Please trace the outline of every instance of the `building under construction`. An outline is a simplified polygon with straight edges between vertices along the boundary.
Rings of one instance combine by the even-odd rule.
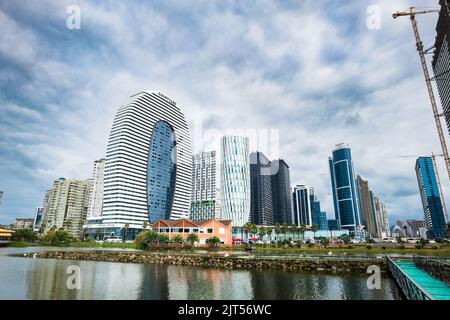
[[[449,43],[450,39],[450,17],[449,13],[448,0],[440,0],[440,5],[441,7],[437,24],[436,29],[437,34],[434,47],[435,47],[432,63],[435,79],[443,110],[443,115],[445,119],[449,133],[450,133],[450,47]]]

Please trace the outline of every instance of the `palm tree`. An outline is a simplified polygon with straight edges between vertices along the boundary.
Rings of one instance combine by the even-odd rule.
[[[148,221],[144,221],[143,224],[143,230],[145,231],[148,226]]]
[[[259,235],[261,238],[262,239],[267,233],[267,228],[265,226],[261,226],[259,230]]]
[[[314,234],[314,239],[315,237],[315,235],[318,230],[318,225],[317,224],[313,224],[311,228],[311,232],[312,230]]]
[[[244,224],[243,229],[244,232],[246,236],[246,237],[248,241],[248,234],[251,230],[252,226],[251,222],[248,222]]]
[[[129,225],[127,222],[124,226],[124,233],[123,242],[127,241],[126,240],[129,227]]]
[[[180,244],[182,244],[184,241],[183,237],[179,234],[177,235],[172,239],[173,243]]]
[[[304,236],[307,229],[307,226],[305,224],[301,224],[300,229],[301,232],[302,234],[304,240]]]
[[[282,231],[281,230],[281,226],[278,222],[275,226],[275,232],[277,235],[278,237],[278,233],[279,235]],[[277,239],[278,241],[278,238]]]
[[[214,237],[209,238],[207,241],[211,248],[218,247],[221,243],[220,239],[216,236],[212,236]]]
[[[96,234],[96,239],[99,240],[99,235],[101,231],[101,229],[100,228],[96,228],[95,230]]]
[[[273,231],[272,228],[267,228],[266,233],[268,235],[269,241],[271,240],[271,236]]]
[[[195,243],[199,241],[199,238],[197,234],[196,233],[193,233],[189,234],[186,240],[191,246],[194,246]]]
[[[285,223],[283,223],[281,227],[281,229],[284,235],[284,240],[286,239],[288,230],[288,225]]]
[[[296,224],[294,223],[292,223],[291,226],[290,226],[293,237],[294,240],[294,234],[298,232],[298,228]]]
[[[253,235],[254,238],[257,234],[258,232],[258,226],[256,224],[252,224],[251,227],[251,232]]]

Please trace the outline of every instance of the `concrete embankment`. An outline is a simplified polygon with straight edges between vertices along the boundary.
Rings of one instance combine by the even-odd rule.
[[[367,258],[327,256],[261,256],[252,254],[246,255],[203,254],[179,253],[173,253],[125,252],[119,252],[94,250],[96,251],[45,251],[37,253],[34,257],[39,258],[114,262],[129,263],[153,263],[227,269],[233,270],[252,269],[291,270],[302,270],[328,272],[354,272],[365,273],[368,267],[372,265],[376,265],[380,267],[382,271],[386,271],[386,258]]]

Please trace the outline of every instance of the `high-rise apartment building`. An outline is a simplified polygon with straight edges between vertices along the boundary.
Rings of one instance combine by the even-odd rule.
[[[313,217],[313,211],[315,204],[315,193],[314,188],[303,185],[298,185],[293,188],[293,193],[292,197],[293,201],[293,214],[294,222],[297,226],[301,226],[303,224],[310,228],[314,224]],[[320,206],[319,208],[319,214],[320,212]]]
[[[44,232],[46,232],[54,227],[58,229],[61,228],[65,228],[71,236],[78,238],[82,236],[82,228],[87,216],[89,201],[91,195],[92,181],[90,180],[85,180],[73,179],[67,180],[63,178],[60,178],[53,183],[53,187],[47,191],[44,207],[44,218],[42,223],[45,223],[45,228]]]
[[[34,231],[38,232],[40,229],[43,218],[44,212],[44,207],[37,207],[35,211],[34,217],[33,228]]]
[[[234,136],[224,136],[221,140],[220,187],[221,214],[223,220],[233,220],[233,226],[242,227],[245,223],[249,221],[250,215],[250,170],[249,147],[249,141],[248,137]]]
[[[107,147],[104,175],[103,209],[100,223],[86,226],[90,229],[102,228],[102,234],[120,236],[125,234],[124,229],[126,225],[126,238],[132,238],[141,231],[145,222],[154,222],[159,219],[177,219],[189,217],[191,197],[192,171],[192,154],[190,134],[184,116],[173,100],[159,92],[145,91],[132,96],[129,103],[119,108],[113,123]]]
[[[373,210],[372,201],[369,188],[368,181],[364,180],[360,175],[357,175],[356,181],[356,185],[358,193],[359,206],[361,214],[362,220],[362,224],[367,232],[374,237],[378,237],[377,223],[375,215],[375,211]]]
[[[319,227],[319,230],[329,230],[328,220],[327,217],[327,213],[323,211],[320,212],[318,227]]]
[[[218,161],[216,151],[211,151],[209,152],[200,152],[194,155],[192,159],[192,166],[193,170],[192,177],[192,189],[191,200],[190,219],[196,221],[210,219],[220,219],[220,208],[218,204],[218,193],[219,193],[217,181],[218,177],[218,169],[217,171]]]
[[[416,162],[416,167],[415,167],[424,213],[426,223],[432,237],[440,238],[445,236],[446,224],[447,221],[444,202],[441,189],[437,179],[435,163],[431,157],[419,157]]]
[[[439,95],[443,110],[443,114],[449,131],[450,133],[450,79],[448,76],[448,72],[450,68],[450,47],[449,43],[450,37],[450,9],[448,0],[440,0],[439,3],[441,7],[436,28],[437,33],[434,46],[434,54],[432,64],[434,74]]]
[[[333,199],[335,211],[335,217],[339,221],[341,228],[349,230],[351,234],[359,236],[361,239],[362,231],[362,221],[358,203],[359,203],[357,190],[356,189],[354,169],[351,153],[351,149],[347,146],[343,144],[338,144],[332,153],[332,157],[329,158],[329,162]]]
[[[292,204],[292,197],[290,181],[290,174],[289,167],[284,160],[281,159],[277,160],[272,160],[272,174],[271,178],[273,205],[272,203],[274,218],[274,223],[285,224],[289,225],[293,223]]]
[[[250,154],[250,184],[251,188],[250,195],[251,200],[250,215],[250,222],[259,225],[266,225],[270,226],[274,225],[274,218],[272,190],[272,174],[271,163],[267,157],[263,153],[258,151]]]
[[[93,183],[92,184],[92,190],[89,205],[87,217],[90,218],[99,218],[102,214],[103,200],[104,178],[105,163],[105,159],[101,159],[94,162],[94,166],[92,178]]]
[[[1,207],[3,196],[3,191],[0,191],[0,205]]]

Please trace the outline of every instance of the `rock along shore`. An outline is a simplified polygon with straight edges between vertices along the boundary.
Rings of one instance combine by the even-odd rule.
[[[129,251],[123,252],[111,251],[94,250],[90,251],[44,251],[33,255],[37,258],[77,260],[114,262],[129,263],[148,263],[165,264],[211,268],[216,268],[234,270],[256,269],[265,270],[299,270],[329,272],[350,272],[365,273],[368,267],[372,265],[378,265],[382,271],[387,271],[386,258],[366,258],[326,256],[275,256],[241,255],[208,254],[190,253],[133,252]]]

